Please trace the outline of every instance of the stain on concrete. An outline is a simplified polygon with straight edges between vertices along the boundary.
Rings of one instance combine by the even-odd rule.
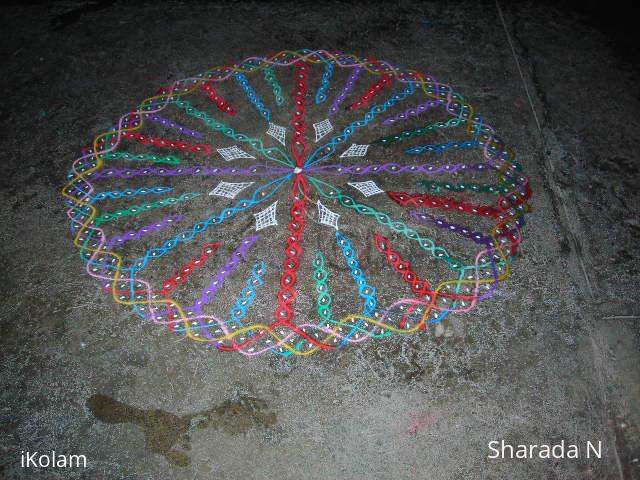
[[[608,49],[608,39],[571,13],[528,2],[501,2],[509,32],[518,16],[515,49],[537,113],[547,115],[542,145],[505,32],[496,26],[497,10],[484,2],[394,2],[386,8],[366,8],[365,4],[292,2],[119,2],[98,12],[81,8],[99,1],[70,0],[45,6],[6,1],[0,19],[0,41],[4,62],[0,85],[3,90],[0,188],[3,247],[0,258],[4,271],[0,309],[2,368],[0,375],[0,479],[59,478],[183,480],[242,477],[248,480],[340,478],[356,479],[493,478],[636,478],[640,473],[639,325],[637,296],[640,232],[637,146],[640,140],[637,78],[624,71]],[[306,359],[252,359],[203,353],[132,318],[127,309],[115,307],[80,270],[77,254],[66,231],[65,206],[59,194],[69,163],[90,138],[161,84],[250,55],[318,45],[388,60],[431,73],[459,88],[514,147],[536,190],[535,211],[527,225],[525,251],[505,288],[470,314],[454,318],[455,336],[436,335],[435,325],[423,334],[389,339]],[[563,438],[606,441],[606,458],[592,462],[486,462],[486,444],[503,426],[517,443]],[[223,399],[207,400],[207,393],[245,384],[278,408],[278,422],[265,428],[247,416],[196,413],[218,406]],[[21,468],[16,451],[48,451],[55,447],[58,452],[90,454],[87,471],[32,472]],[[550,195],[549,180],[556,177],[582,245],[598,298],[591,302],[582,291],[584,276]],[[100,390],[135,407],[93,400],[114,423],[123,409],[129,416],[123,424],[103,423],[90,415],[85,404],[99,378]],[[439,423],[412,436],[407,430],[410,412],[436,414]],[[186,398],[209,402],[177,412],[166,405],[169,385]],[[142,437],[145,427],[155,447],[191,466],[178,467],[151,453]],[[140,443],[111,442],[105,433],[119,428],[136,431]],[[374,268],[387,268],[387,260],[376,251],[364,251]],[[221,423],[242,429],[247,418],[250,426],[247,434],[228,434]],[[165,409],[153,419],[152,410],[128,410],[141,406]],[[343,261],[335,271],[351,282]],[[240,291],[245,282],[239,276],[229,288]],[[347,284],[330,280],[340,294]],[[430,262],[416,266],[430,276]],[[620,12],[599,8],[600,17]],[[359,243],[365,228],[353,228]],[[256,452],[266,453],[264,462],[256,462]],[[196,414],[187,423],[179,415]],[[238,444],[250,444],[249,456]]]
[[[180,416],[158,409],[145,410],[125,404],[105,395],[97,394],[87,399],[87,407],[98,420],[109,424],[131,423],[140,427],[144,433],[147,449],[151,452],[161,454],[171,463],[178,466],[186,466],[190,464],[190,459],[187,453],[190,449],[189,432],[196,428],[200,429],[212,427],[233,434],[246,433],[250,428],[259,426],[268,427],[276,423],[276,415],[268,410],[267,403],[263,400],[243,395],[238,400],[227,400],[212,408],[198,413]]]

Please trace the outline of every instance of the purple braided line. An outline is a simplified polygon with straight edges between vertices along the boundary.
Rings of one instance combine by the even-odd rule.
[[[418,116],[423,113],[429,109],[434,108],[444,103],[442,100],[430,100],[423,103],[419,104],[396,115],[388,118],[383,121],[382,120],[382,124],[387,126],[391,125],[396,122],[402,120],[406,120],[411,117]]]
[[[90,170],[95,162],[95,155],[91,148],[83,148],[81,151],[81,159],[78,159],[72,171],[67,175],[73,175],[80,176],[80,168]],[[88,192],[93,191],[92,185],[83,178],[82,178],[78,179],[88,186],[85,192],[85,198],[79,198],[80,201],[83,201],[90,197]],[[69,178],[70,181],[73,180],[75,186],[75,182],[77,179]],[[82,191],[82,190],[76,187],[77,190]]]
[[[173,129],[177,130],[181,133],[188,136],[198,138],[203,138],[203,134],[194,130],[192,130],[169,119],[159,114],[151,114],[145,117],[154,122],[159,123],[169,129]]]
[[[480,232],[473,231],[468,227],[461,225],[447,222],[441,218],[429,214],[418,210],[411,210],[410,215],[419,222],[436,225],[435,226],[457,234],[471,240],[477,244],[486,246],[490,254],[494,249],[494,240]],[[488,255],[490,259],[490,263],[493,280],[488,291],[482,294],[478,299],[485,300],[491,296],[497,288],[499,276],[494,260],[493,255]]]
[[[182,215],[178,214],[173,215],[166,215],[163,219],[156,223],[144,226],[137,230],[132,230],[113,237],[106,242],[106,245],[111,246],[119,246],[129,241],[137,240],[148,235],[154,231],[160,230],[172,223],[182,221]]]
[[[197,316],[202,316],[202,309],[204,305],[211,301],[223,286],[226,280],[236,269],[239,265],[241,261],[245,259],[247,251],[260,237],[256,235],[249,235],[243,239],[241,243],[231,255],[229,259],[223,268],[219,270],[216,276],[202,293],[200,297],[193,306],[193,310]],[[202,330],[204,330],[207,338],[212,339],[212,336],[203,319],[198,319]]]
[[[172,169],[161,167],[149,167],[138,169],[127,169],[107,168],[90,174],[93,180],[105,178],[109,178],[118,177],[126,179],[132,178],[138,176],[160,176],[164,177],[188,175],[205,176],[233,175],[238,174],[252,176],[279,175],[289,172],[292,169],[274,167],[268,168],[263,165],[253,165],[243,169],[233,167],[229,168],[224,168],[200,166],[187,167]]]
[[[341,104],[343,103],[347,96],[354,86],[357,80],[363,71],[363,67],[355,67],[349,76],[343,88],[337,97],[332,104],[329,110],[329,115],[334,115],[338,110]]]
[[[339,164],[319,166],[305,169],[306,172],[312,172],[320,174],[335,175],[341,175],[354,174],[361,175],[375,173],[387,173],[396,174],[420,172],[427,174],[435,174],[444,172],[453,173],[462,170],[482,171],[486,170],[495,169],[493,165],[487,163],[467,164],[461,163],[455,164],[435,165],[431,164],[415,165],[402,165],[395,163],[390,163],[386,164],[360,165],[351,165],[347,166]]]
[[[418,210],[414,210],[409,213],[413,218],[423,223],[427,223],[435,225],[439,227],[456,233],[466,238],[471,240],[477,244],[487,246],[488,248],[492,248],[494,244],[493,239],[485,235],[481,232],[473,231],[467,227],[457,224],[449,223],[441,218]]]
[[[155,113],[153,114],[147,114],[144,118],[153,122],[162,124],[166,129],[174,129],[185,135],[196,138],[203,138],[203,135],[199,132],[192,130],[165,117],[159,114]],[[115,132],[121,128],[126,128],[137,127],[140,121],[140,114],[136,114],[123,120],[118,124],[112,125],[111,130]]]

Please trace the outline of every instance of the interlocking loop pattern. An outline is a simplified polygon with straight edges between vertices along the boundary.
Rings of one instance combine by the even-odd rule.
[[[482,116],[457,92],[428,75],[382,61],[331,51],[298,50],[251,58],[172,83],[123,116],[112,129],[99,135],[74,163],[62,192],[69,206],[70,229],[87,271],[117,303],[131,306],[136,316],[221,351],[237,351],[249,356],[264,353],[304,356],[390,335],[425,331],[450,314],[470,312],[509,277],[512,260],[518,249],[531,196],[530,184],[513,155]],[[230,234],[238,224],[250,229],[255,217],[255,231]],[[277,251],[264,245],[275,237],[283,245]]]

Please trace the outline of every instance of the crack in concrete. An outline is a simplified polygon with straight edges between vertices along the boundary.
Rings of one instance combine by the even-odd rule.
[[[572,223],[564,196],[555,178],[555,168],[547,151],[547,141],[544,133],[547,129],[539,121],[535,106],[516,52],[514,44],[498,0],[494,2],[500,19],[524,88],[542,143],[547,182],[550,188],[552,201],[562,207],[564,218],[560,217],[558,219],[573,245],[580,268],[585,279],[588,297],[595,301],[595,295],[591,280],[588,274],[582,246],[575,230],[580,230],[577,220]],[[596,339],[593,319],[591,315],[584,315],[591,319],[592,327],[588,331],[592,349],[596,378],[599,387],[601,399],[605,407],[604,422],[613,446],[612,450],[619,477],[622,480],[627,478],[620,459],[619,446],[619,437],[609,421],[611,404],[607,396],[604,373],[606,368],[604,355],[601,349],[603,342],[601,338]],[[532,72],[532,82],[537,90],[536,95],[541,101],[543,108],[543,122],[548,124],[549,112],[549,106],[543,93],[542,85],[537,76],[535,69],[535,62],[529,54],[524,42],[516,37],[517,41],[522,47],[531,66]]]

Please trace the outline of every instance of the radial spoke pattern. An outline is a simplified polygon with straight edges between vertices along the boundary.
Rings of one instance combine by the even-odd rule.
[[[468,315],[480,302],[488,299],[510,275],[512,262],[519,249],[532,191],[514,155],[480,114],[460,94],[426,74],[381,61],[330,51],[299,50],[282,52],[216,68],[161,88],[93,141],[73,164],[62,192],[67,203],[71,235],[88,272],[117,303],[129,306],[140,321],[155,323],[219,351],[236,351],[249,356],[265,353],[302,356],[396,334],[429,334],[429,326],[455,313]]]

